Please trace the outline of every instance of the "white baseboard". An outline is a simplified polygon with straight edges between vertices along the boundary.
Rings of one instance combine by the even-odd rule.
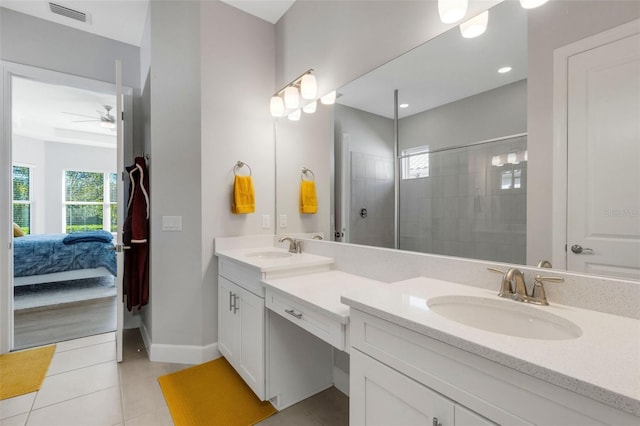
[[[205,346],[160,344],[152,342],[144,324],[141,328],[141,333],[150,361],[157,362],[164,362],[186,364],[200,364],[220,357],[221,355],[219,351],[217,342]]]
[[[333,378],[334,386],[340,391],[349,397],[349,374],[334,365],[333,370]]]

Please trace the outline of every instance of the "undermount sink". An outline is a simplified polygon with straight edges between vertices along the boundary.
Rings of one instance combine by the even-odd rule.
[[[247,253],[245,256],[250,257],[262,259],[277,259],[291,257],[292,253],[277,251],[262,251],[258,252]]]
[[[506,300],[496,300],[483,297],[477,297],[457,295],[453,296],[441,296],[430,299],[426,302],[430,310],[450,320],[472,327],[496,333],[525,338],[547,340],[563,340],[579,338],[582,334],[582,330],[576,324],[557,315],[525,305],[524,303]]]

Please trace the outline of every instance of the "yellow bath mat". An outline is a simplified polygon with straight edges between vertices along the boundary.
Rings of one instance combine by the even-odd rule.
[[[0,355],[0,400],[6,399],[33,392],[39,390],[45,377],[53,355],[55,351],[55,345],[42,347]]]
[[[247,426],[252,425],[270,416],[276,412],[275,408],[268,402],[260,401],[248,386],[225,359],[221,357],[212,361],[159,377],[159,382],[174,422],[176,426]]]

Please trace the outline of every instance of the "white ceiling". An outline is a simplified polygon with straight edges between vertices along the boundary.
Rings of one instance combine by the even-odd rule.
[[[516,2],[503,2],[490,9],[488,27],[484,34],[474,39],[464,39],[457,27],[340,88],[338,103],[393,119],[394,113],[394,88],[399,90],[399,103],[409,103],[409,108],[398,110],[400,119],[420,112],[527,78],[527,12]],[[514,69],[506,74],[498,74],[497,69],[508,64]]]
[[[116,143],[115,129],[108,129],[101,126],[99,116],[105,114],[104,105],[115,106],[116,98],[114,94],[98,93],[64,86],[54,85],[17,77],[12,77],[12,130],[13,134],[38,140],[106,147],[115,147]]]
[[[221,0],[221,1],[250,14],[258,17],[268,22],[275,24],[294,3],[296,0]]]

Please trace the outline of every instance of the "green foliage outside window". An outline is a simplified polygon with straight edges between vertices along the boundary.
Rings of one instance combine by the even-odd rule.
[[[30,194],[31,185],[30,178],[30,171],[29,167],[19,166],[13,166],[13,222],[20,226],[26,234],[30,234],[30,219],[31,215]]]

